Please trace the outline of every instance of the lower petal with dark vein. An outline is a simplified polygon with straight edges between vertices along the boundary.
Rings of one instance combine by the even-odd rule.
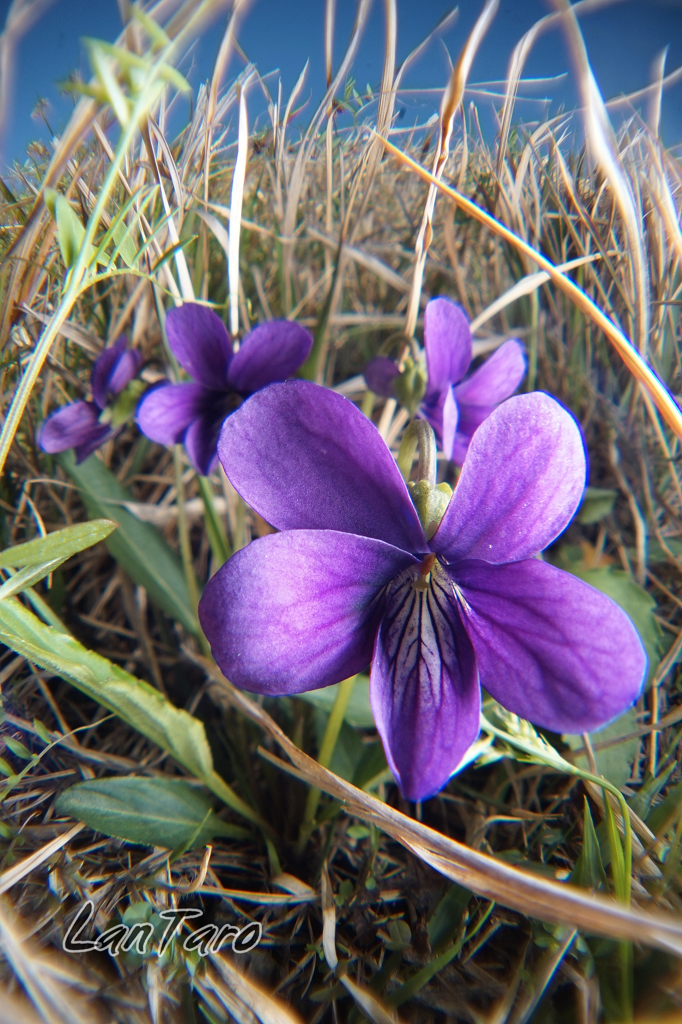
[[[292,530],[257,539],[229,559],[208,582],[199,605],[199,618],[217,664],[235,685],[251,691],[273,695],[294,694],[336,683],[364,669],[369,664],[387,585],[417,559],[411,555],[379,540],[325,530]]]
[[[410,568],[393,582],[386,599],[386,607],[375,645],[371,673],[370,693],[373,712],[390,765],[406,798],[413,800],[425,799],[442,789],[479,733],[480,693],[475,654],[460,617],[456,589],[437,563],[428,577],[420,576],[418,568]]]

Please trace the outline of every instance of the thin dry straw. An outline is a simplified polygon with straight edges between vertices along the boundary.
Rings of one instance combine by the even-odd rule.
[[[424,180],[432,183],[470,215],[526,255],[548,274],[553,283],[562,291],[569,296],[576,306],[598,326],[609,339],[627,367],[648,392],[665,421],[678,438],[682,441],[682,414],[669,392],[627,338],[584,292],[530,245],[459,192],[439,181],[427,170],[387,140],[383,140],[383,145]]]
[[[574,12],[567,0],[553,0],[562,11],[564,25],[575,64],[583,105],[583,114],[588,145],[601,172],[609,181],[612,194],[620,213],[626,237],[631,281],[631,301],[635,311],[635,338],[639,353],[645,354],[648,347],[649,321],[649,284],[644,241],[641,228],[642,214],[636,207],[631,187],[618,156],[615,138],[603,100],[590,65],[582,35]]]
[[[655,139],[659,134],[665,65],[668,49],[667,45],[657,56],[653,62],[652,71],[654,80],[652,84],[656,86],[649,97],[648,106],[647,121],[651,134]]]
[[[234,166],[231,193],[228,256],[229,306],[230,322],[230,329],[233,339],[237,338],[239,330],[239,257],[241,219],[248,150],[248,125],[245,92],[248,80],[238,90],[239,107],[238,140],[237,158]]]
[[[61,323],[66,320],[76,299],[80,280],[85,266],[85,248],[92,240],[101,211],[96,207],[87,227],[83,244],[72,270],[69,300],[63,299],[58,310],[38,342],[16,392],[0,433],[0,473],[4,467],[10,447],[32,390],[40,373]],[[54,154],[32,211],[13,251],[16,261],[6,294],[10,296],[3,311],[5,326],[11,315],[13,302],[21,292],[22,255],[27,259],[39,232],[44,214],[43,189],[56,181],[72,149],[65,149],[65,145],[75,146],[94,119],[97,106],[90,101],[84,107],[79,104]],[[225,5],[225,0],[199,0],[184,5],[165,29],[172,41],[164,58],[170,59],[178,46],[187,42],[217,10]],[[127,134],[131,141],[136,126],[133,118],[126,128],[119,147]],[[144,112],[144,96],[136,104],[139,110],[136,116]]]
[[[410,296],[406,316],[405,333],[408,338],[413,336],[418,316],[426,257],[433,236],[432,221],[437,194],[437,183],[441,178],[449,152],[449,145],[454,125],[454,119],[463,97],[467,79],[473,60],[482,40],[498,9],[499,0],[488,0],[467,40],[452,73],[441,102],[439,131],[432,172],[434,180],[429,189],[421,224],[415,247],[415,262]]]
[[[497,164],[497,177],[500,178],[504,161],[518,87],[525,63],[532,48],[539,35],[556,24],[562,15],[557,12],[545,16],[536,22],[524,35],[514,47],[508,68],[505,98],[501,115]],[[574,14],[593,12],[625,0],[577,0],[573,7]]]
[[[16,52],[21,37],[30,29],[33,24],[55,0],[13,0],[6,16],[4,29],[0,37],[0,144],[2,141],[9,117],[13,89],[14,67]]]
[[[390,807],[376,798],[339,778],[300,750],[265,711],[229,683],[215,665],[191,655],[216,684],[211,691],[218,701],[225,700],[256,722],[279,744],[293,763],[292,767],[261,748],[260,755],[285,771],[341,800],[349,813],[374,823],[441,873],[475,892],[528,916],[557,923],[567,923],[587,933],[647,943],[682,955],[682,922],[670,916],[629,909],[611,899],[519,870],[506,863],[453,840]]]
[[[299,147],[293,169],[288,184],[287,200],[282,225],[284,303],[287,314],[291,306],[290,286],[292,269],[294,236],[298,206],[304,183],[305,168],[316,140],[317,131],[322,120],[326,115],[329,104],[339,86],[344,80],[354,58],[370,9],[370,0],[358,0],[356,18],[347,49],[336,75],[316,111]]]

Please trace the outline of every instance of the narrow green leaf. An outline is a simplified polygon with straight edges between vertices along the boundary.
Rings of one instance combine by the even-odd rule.
[[[204,791],[181,779],[116,777],[87,781],[73,785],[59,796],[56,803],[57,813],[70,815],[106,835],[139,844],[166,847],[173,850],[183,847],[187,849],[205,845],[216,835],[240,838],[248,836],[246,830],[222,821],[213,812],[210,799]]]
[[[20,741],[9,737],[5,737],[4,742],[7,748],[16,756],[25,760],[30,760],[33,756],[26,746]]]
[[[0,586],[0,602],[27,589],[33,584],[46,576],[60,565],[65,559],[57,558],[40,565],[27,567],[17,572],[8,580]]]
[[[66,197],[52,189],[46,188],[44,192],[44,200],[55,219],[57,227],[57,239],[65,266],[70,269],[75,262],[83,242],[85,230],[81,222]]]
[[[677,761],[673,761],[654,777],[647,773],[640,789],[632,796],[627,801],[632,810],[642,819],[646,820],[651,810],[653,802],[668,782],[672,774],[677,768]]]
[[[633,762],[639,748],[639,738],[623,739],[637,732],[639,724],[634,708],[630,708],[622,715],[604,728],[591,734],[592,743],[597,746],[601,743],[611,740],[619,740],[619,742],[602,750],[595,749],[595,760],[599,774],[604,776],[607,780],[620,789],[631,776]],[[583,748],[583,740],[581,735],[567,734],[563,738],[574,751]],[[588,768],[587,752],[575,760],[582,768]]]
[[[618,491],[617,490],[592,487],[586,487],[577,517],[578,521],[585,524],[592,524],[598,522],[612,511]]]
[[[126,96],[118,82],[112,66],[112,58],[106,51],[107,47],[98,40],[85,38],[84,41],[88,49],[90,62],[94,73],[102,87],[106,92],[109,103],[123,128],[127,126],[130,119],[130,109],[128,100]]]
[[[41,666],[67,679],[92,698],[118,715],[157,745],[173,754],[179,762],[200,778],[212,772],[212,760],[202,723],[181,709],[176,708],[153,687],[129,674],[104,658],[86,649],[70,636],[43,624],[15,598],[0,603],[0,639],[5,644]]]
[[[626,874],[623,848],[613,812],[606,791],[604,791],[604,805],[605,819],[611,857],[611,866],[615,895],[622,902],[629,902],[630,886],[630,879]]]
[[[14,597],[0,604],[0,641],[36,664],[70,681],[83,692],[121,718],[174,758],[238,813],[263,827],[263,823],[256,813],[236,795],[228,785],[213,769],[212,759],[203,724],[185,711],[174,706],[158,691],[97,654],[81,646],[73,637],[44,624]]]
[[[369,698],[369,678],[365,675],[358,675],[353,691],[348,701],[344,715],[345,721],[352,725],[363,728],[376,728]],[[296,694],[296,698],[316,706],[329,713],[335,705],[340,683],[318,689]]]
[[[200,636],[200,627],[190,599],[181,562],[155,527],[137,519],[123,507],[122,503],[133,501],[132,497],[95,454],[77,465],[72,450],[56,457],[71,479],[81,487],[83,502],[92,516],[108,516],[118,523],[119,529],[105,541],[111,554],[134,581],[144,587],[151,599],[190,633]]]
[[[428,936],[431,947],[437,952],[453,941],[464,920],[464,915],[473,894],[467,889],[457,883],[452,883],[448,888],[436,907],[427,925]]]
[[[53,742],[48,730],[42,721],[34,717],[33,720],[33,726],[36,732],[43,741],[44,743],[49,744]]]
[[[170,44],[170,39],[161,26],[144,11],[138,4],[134,3],[130,9],[131,18],[139,23],[143,28],[156,48],[162,49]]]
[[[0,757],[0,773],[8,777],[14,776],[14,771],[7,761]]]
[[[126,225],[124,221],[119,221],[116,225],[113,231],[113,238],[117,249],[123,261],[128,268],[132,268],[136,265],[137,251],[133,235],[134,227]]]
[[[598,889],[602,884],[606,885],[606,876],[602,860],[597,836],[587,799],[585,797],[584,804],[583,843],[581,852],[573,869],[570,879],[571,883],[588,889]]]
[[[663,801],[656,806],[649,814],[646,819],[646,824],[657,837],[663,836],[682,813],[682,781],[672,788]]]
[[[69,557],[95,544],[109,536],[116,527],[116,523],[105,517],[55,531],[44,538],[40,538],[6,549],[0,553],[0,568],[11,567],[16,568],[39,565],[53,559],[65,560]]]

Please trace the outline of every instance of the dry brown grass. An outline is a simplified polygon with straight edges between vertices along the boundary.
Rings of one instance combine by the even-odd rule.
[[[385,776],[365,790],[316,765],[325,714],[299,699],[255,705],[230,688],[201,657],[198,646],[99,545],[68,562],[41,594],[81,643],[151,683],[206,724],[217,770],[273,829],[269,845],[255,827],[248,840],[216,840],[209,861],[201,849],[177,857],[101,836],[55,816],[54,797],[74,781],[106,775],[170,776],[183,773],[165,753],[51,673],[6,650],[0,660],[5,738],[42,751],[41,729],[62,740],[16,783],[3,799],[0,930],[5,999],[0,1019],[11,1021],[361,1020],[579,1021],[620,1020],[627,1005],[617,938],[635,939],[635,1007],[651,1016],[681,1006],[679,961],[646,945],[679,951],[682,898],[680,810],[676,804],[653,838],[637,821],[631,910],[562,885],[583,850],[583,787],[573,775],[514,756],[466,770],[421,809],[407,806]],[[639,746],[626,795],[634,796],[650,776],[665,778],[661,799],[678,785],[682,501],[676,409],[665,394],[680,395],[681,169],[649,125],[633,119],[591,159],[560,123],[510,127],[520,61],[511,71],[500,149],[481,142],[473,110],[447,145],[419,132],[401,141],[401,149],[417,166],[432,167],[454,186],[423,220],[429,187],[409,164],[383,151],[402,69],[395,70],[394,5],[387,3],[387,45],[376,135],[344,123],[332,102],[342,89],[367,12],[361,1],[349,50],[301,138],[290,127],[296,96],[271,102],[271,127],[250,138],[239,237],[239,281],[232,282],[241,330],[273,316],[293,316],[316,331],[309,375],[362,401],[394,448],[406,419],[393,403],[371,398],[359,377],[368,358],[383,350],[400,353],[427,297],[447,293],[477,321],[476,352],[483,353],[511,335],[523,339],[528,353],[527,389],[545,389],[570,407],[582,425],[590,455],[590,485],[617,491],[614,510],[595,524],[574,523],[562,542],[580,551],[585,565],[614,564],[648,589],[668,651],[637,709]],[[0,487],[5,546],[86,518],[79,492],[59,466],[36,450],[36,431],[48,411],[85,394],[92,358],[123,331],[144,354],[150,378],[166,365],[158,310],[195,294],[228,311],[227,235],[237,148],[227,126],[237,121],[241,81],[221,86],[236,20],[228,27],[212,84],[197,97],[192,121],[177,139],[166,138],[163,106],[131,144],[102,217],[103,228],[132,194],[139,241],[150,238],[144,277],[118,266],[77,295],[40,364],[39,338],[62,301],[65,267],[41,189],[56,186],[82,218],[90,216],[112,158],[112,108],[83,98],[53,155],[16,170],[5,181],[0,240],[2,403],[7,414],[20,379],[35,371]],[[99,927],[130,903],[197,905],[218,921],[257,916],[266,938],[245,964],[228,955],[199,963],[177,949],[166,963],[116,960],[101,953],[69,958],[59,950],[70,915],[86,897],[96,901]],[[104,464],[128,487],[138,514],[156,523],[172,546],[189,552],[197,579],[206,580],[214,563],[195,477],[130,427],[100,451]],[[233,550],[269,528],[216,476],[216,504]],[[324,791],[317,824],[302,854],[296,842],[310,784]],[[155,14],[175,37],[199,7],[189,0],[174,14],[161,3]],[[368,753],[376,734],[344,725],[348,747]],[[659,392],[642,382],[641,357],[663,384]],[[135,27],[121,41],[143,53],[145,34]],[[597,825],[605,805],[597,787],[589,793]],[[22,764],[9,745],[1,754],[18,771]],[[593,95],[590,109],[597,121],[604,113]]]

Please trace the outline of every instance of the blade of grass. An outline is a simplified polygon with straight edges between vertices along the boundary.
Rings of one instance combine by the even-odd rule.
[[[663,418],[678,438],[682,441],[682,412],[664,385],[627,338],[585,293],[567,277],[559,272],[553,264],[517,235],[466,197],[437,179],[427,170],[387,140],[383,140],[383,145],[405,164],[426,181],[431,182],[465,211],[526,255],[542,269],[548,273],[551,281],[573,301],[577,307],[599,327],[612,344],[632,374],[648,392]]]

